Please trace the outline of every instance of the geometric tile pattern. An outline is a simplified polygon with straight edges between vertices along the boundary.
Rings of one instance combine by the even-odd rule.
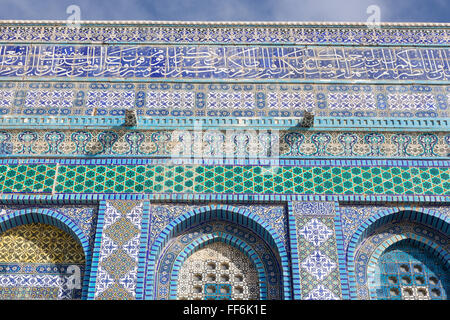
[[[232,92],[213,91],[207,94],[207,108],[214,110],[224,110],[231,109],[229,110],[244,109],[253,109],[255,106],[255,98],[253,93],[243,92]]]
[[[297,211],[294,215],[296,225],[297,243],[299,249],[298,256],[299,268],[302,299],[318,300],[337,299],[341,299],[341,283],[338,265],[339,265],[338,259],[336,237],[333,217],[325,216],[319,211],[318,215],[312,216],[310,210],[310,206],[305,206],[306,210],[304,214]]]
[[[181,90],[153,90],[147,92],[145,96],[144,92],[140,93],[139,98],[139,102],[143,101],[147,97],[146,106],[149,110],[153,109],[155,113],[158,110],[177,109],[185,110],[193,109],[195,104],[195,93],[191,91]]]
[[[339,298],[335,296],[332,292],[322,285],[318,285],[315,289],[309,292],[310,293],[302,298],[305,300],[339,300]]]
[[[178,275],[178,286],[177,299],[186,300],[199,299],[210,300],[208,299],[220,300],[224,299],[231,300],[259,300],[259,288],[258,275],[256,269],[248,258],[239,250],[221,242],[217,242],[208,245],[191,255],[184,263]]]
[[[185,117],[302,117],[304,110],[313,111],[317,116],[346,117],[409,117],[426,118],[447,117],[450,103],[450,89],[444,85],[416,85],[406,84],[400,89],[396,85],[352,84],[281,84],[224,84],[218,85],[213,82],[206,84],[179,83],[175,84],[159,82],[147,84],[136,82],[119,83],[113,84],[108,82],[70,83],[63,85],[58,82],[46,82],[13,81],[0,84],[0,113],[6,115],[37,116],[51,115],[72,116],[123,116],[125,109],[135,109],[140,116]]]
[[[317,219],[312,219],[301,229],[298,232],[308,241],[312,243],[316,246],[319,246],[326,241],[329,237],[333,235],[333,232]],[[320,259],[318,256],[313,258],[315,260]]]
[[[137,279],[137,263],[139,248],[141,229],[141,222],[143,211],[143,203],[138,201],[115,200],[106,202],[105,217],[102,236],[95,293],[95,299],[109,300],[128,299],[134,299]]]
[[[301,266],[317,279],[322,280],[332,271],[337,267],[337,264],[330,260],[327,256],[323,254],[319,251],[314,251],[311,255],[306,258],[301,264]]]
[[[54,300],[81,299],[81,290],[68,289],[67,285],[71,274],[57,273],[49,273],[45,275],[38,274],[34,275],[11,274],[5,275],[0,275],[0,298],[3,300]]]
[[[135,262],[132,257],[129,256],[125,251],[120,249],[115,249],[113,253],[104,259],[102,265],[103,269],[114,279],[120,279],[124,275],[128,274],[135,266]]]
[[[98,90],[87,91],[86,107],[92,110],[93,108],[100,109],[128,109],[133,107],[134,103],[134,92],[127,90],[116,90],[112,91]],[[60,105],[57,106],[60,107]]]
[[[55,90],[51,91],[39,89],[31,89],[26,94],[24,105],[25,108],[33,108],[37,105],[44,108],[54,108],[56,105],[63,108],[67,108],[71,106],[74,99],[74,92],[71,90]]]
[[[435,195],[450,195],[449,169],[433,167],[312,167],[282,166],[277,170],[273,170],[269,176],[263,174],[264,166],[209,166],[195,165],[189,166],[157,165],[60,165],[56,176],[55,165],[41,164],[43,165],[0,165],[0,192],[33,192],[80,193],[212,193],[267,194],[385,194],[410,195],[414,194]]]
[[[129,219],[125,218],[121,218],[113,224],[106,228],[105,229],[105,233],[113,242],[119,246],[123,246],[128,242],[139,232],[139,228],[134,225]]]
[[[12,167],[0,166],[0,183],[4,192],[5,188],[11,192],[44,192],[48,193],[53,191],[52,190],[56,173],[56,165],[21,165]]]

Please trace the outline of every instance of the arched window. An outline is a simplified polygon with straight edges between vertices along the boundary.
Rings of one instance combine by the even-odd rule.
[[[183,300],[255,300],[259,299],[259,282],[258,273],[254,265],[249,258],[237,249],[229,245],[222,242],[215,242],[204,247],[191,255],[184,263],[180,271],[178,278],[178,287],[177,298]]]
[[[354,286],[354,290],[351,294],[352,298],[364,300],[371,299],[447,299],[449,292],[449,283],[448,274],[450,266],[450,250],[448,232],[448,220],[443,213],[431,208],[402,208],[383,209],[365,221],[354,234],[347,248],[347,254],[350,285]]]
[[[371,296],[379,299],[412,300],[446,300],[449,292],[448,268],[431,252],[429,247],[421,245],[415,241],[407,238],[392,245],[385,250],[379,258],[374,277],[369,286],[371,292]]]

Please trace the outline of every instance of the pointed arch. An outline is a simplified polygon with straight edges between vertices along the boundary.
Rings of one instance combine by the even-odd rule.
[[[356,292],[355,257],[360,243],[375,230],[389,223],[404,222],[411,222],[420,223],[427,226],[448,236],[450,235],[450,217],[440,212],[431,209],[418,207],[396,207],[385,210],[381,210],[377,213],[364,221],[355,232],[349,242],[346,252],[346,257],[350,288],[350,293],[351,299],[356,299]]]
[[[270,247],[274,249],[274,254],[279,256],[281,262],[281,266],[283,290],[283,299],[291,300],[291,279],[287,251],[281,239],[272,227],[261,218],[255,214],[243,208],[239,208],[229,205],[212,205],[194,209],[178,217],[168,224],[152,244],[146,270],[146,275],[144,299],[155,299],[155,272],[156,262],[162,250],[170,239],[174,237],[190,227],[206,221],[219,220],[232,222],[250,229],[262,238]]]
[[[265,280],[266,276],[262,260],[256,252],[246,243],[244,241],[224,232],[209,234],[196,239],[185,248],[177,257],[174,264],[171,275],[170,296],[171,299],[176,299],[177,285],[176,279],[181,268],[186,259],[194,253],[209,244],[217,242],[222,242],[236,248],[241,252],[246,255],[255,266],[258,273],[258,276],[260,288],[260,299],[264,301],[267,297],[267,288]]]

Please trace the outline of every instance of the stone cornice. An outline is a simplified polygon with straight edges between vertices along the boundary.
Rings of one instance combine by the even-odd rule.
[[[368,24],[364,22],[333,22],[309,21],[305,22],[301,21],[158,21],[136,20],[125,20],[121,21],[115,20],[84,20],[79,23],[84,26],[99,25],[105,25],[116,26],[125,25],[130,26],[134,25],[145,26],[183,26],[187,27],[192,26],[203,26],[208,27],[221,26],[230,26],[234,27],[243,26],[274,27],[321,27],[325,26],[330,27],[364,27]],[[409,27],[413,28],[432,27],[450,28],[450,23],[415,22],[379,22],[381,27]],[[67,20],[0,20],[0,25],[11,25],[15,24],[20,25],[67,25]]]

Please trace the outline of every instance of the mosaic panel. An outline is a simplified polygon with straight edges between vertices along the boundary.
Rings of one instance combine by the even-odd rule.
[[[121,110],[125,109],[129,109],[133,107],[135,102],[135,95],[134,91],[128,90],[120,90],[118,89],[113,91],[100,90],[94,91],[88,91],[86,97],[86,107],[93,109],[117,109]]]
[[[335,300],[342,299],[341,286],[335,229],[334,224],[334,213],[335,211],[333,202],[293,202],[293,213],[295,220],[298,248],[302,248],[299,252],[300,279],[302,299],[309,300]]]
[[[68,234],[56,227],[39,223],[32,223],[10,229],[0,235],[0,298],[5,299],[81,299],[81,282],[85,268],[85,259],[82,247]]]
[[[444,48],[396,47],[373,47],[367,48],[328,46],[324,47],[262,46],[248,47],[226,45],[222,46],[144,45],[136,46],[117,45],[113,46],[89,45],[24,45],[0,45],[0,77],[79,78],[132,78],[175,79],[219,79],[242,80],[254,79],[261,80],[275,79],[316,80],[415,80],[448,81],[450,77],[449,60],[449,50]]]
[[[155,294],[156,292],[156,299],[168,299],[170,291],[172,270],[175,259],[189,244],[205,235],[209,235],[225,233],[235,237],[241,240],[251,247],[262,261],[263,266],[266,277],[265,283],[267,287],[267,299],[272,300],[276,300],[281,299],[282,294],[281,275],[280,263],[270,247],[257,235],[253,232],[234,223],[222,222],[209,222],[196,226],[176,237],[171,239],[164,249],[163,254],[159,257],[157,265],[157,276]],[[259,278],[249,270],[244,270],[248,282],[257,283]],[[224,255],[228,256],[232,252],[227,244],[224,251],[220,250],[213,255]],[[241,271],[249,263],[243,263],[239,260],[232,260]],[[260,292],[254,292],[258,286],[252,285],[248,288],[252,290],[249,294],[254,295]],[[183,278],[174,279],[179,283],[186,280]],[[212,284],[215,282],[210,280],[207,284]],[[232,297],[237,291],[232,290]],[[208,297],[208,292],[206,292],[204,297]],[[238,293],[238,297],[242,293]]]
[[[44,192],[51,193],[56,176],[56,165],[20,165],[13,168],[4,167],[0,167],[0,184],[13,192]]]
[[[167,83],[157,82],[148,84],[133,82],[120,83],[96,82],[43,82],[39,83],[26,81],[18,82],[0,82],[0,114],[7,115],[38,116],[46,115],[85,116],[123,116],[125,109],[135,109],[140,116],[179,117],[302,117],[305,110],[314,112],[316,116],[347,117],[447,117],[450,98],[450,87],[440,85],[416,85],[332,84],[247,84],[233,83],[229,84],[207,83]]]
[[[357,296],[358,299],[368,300],[377,297],[370,294],[370,287],[373,286],[376,290],[381,283],[379,278],[382,272],[379,268],[375,273],[367,274],[369,259],[382,243],[390,238],[394,239],[399,236],[408,233],[417,235],[423,239],[427,239],[442,248],[448,253],[450,250],[450,242],[447,236],[421,224],[405,223],[399,224],[388,224],[376,230],[363,241],[358,248],[355,257],[355,269]],[[409,296],[409,292],[400,292],[400,285],[398,282],[397,286],[400,294],[390,297],[395,299],[408,298],[417,298],[420,293],[411,291],[412,296]],[[444,284],[448,281],[445,277],[442,280]],[[427,296],[430,297],[431,293],[427,291]],[[403,256],[407,255],[405,252]],[[448,277],[448,272],[446,276]]]
[[[221,242],[218,242],[208,245],[196,252],[186,259],[178,275],[177,299],[184,300],[259,300],[259,283],[257,270],[250,260],[239,250]]]
[[[266,194],[418,194],[449,195],[449,183],[448,168],[428,167],[315,167],[280,166],[268,171],[262,166],[209,166],[195,165],[175,166],[153,165],[59,165],[56,179],[56,165],[43,164],[39,165],[0,165],[0,192],[95,193],[229,193]],[[43,182],[47,187],[42,189]]]
[[[104,214],[104,221],[95,289],[95,299],[108,300],[135,299],[135,293],[137,277],[138,259],[141,229],[141,223],[143,212],[143,203],[138,201],[115,200],[106,202],[106,208]]]
[[[369,28],[365,25],[352,25],[340,24],[327,26],[310,24],[288,25],[280,24],[263,25],[242,23],[242,25],[237,26],[231,23],[227,25],[210,23],[203,25],[178,24],[178,25],[150,23],[145,25],[131,23],[106,26],[93,24],[83,25],[77,29],[71,28],[61,24],[44,25],[22,24],[10,24],[4,23],[0,29],[0,39],[4,41],[33,43],[31,42],[77,42],[86,43],[97,42],[120,43],[124,42],[143,43],[207,43],[264,44],[268,43],[287,44],[327,44],[378,45],[383,44],[396,45],[405,44],[428,45],[447,45],[449,37],[448,27],[444,26],[429,28],[417,25],[408,27],[389,24],[383,25],[379,28]]]
[[[59,165],[56,183],[54,175],[48,177],[41,174],[51,186],[55,181],[54,192],[59,193],[207,193],[283,194],[421,194],[448,195],[450,190],[448,168],[424,167],[279,167],[269,175],[262,171],[267,168],[260,166],[202,166],[198,165],[186,166],[140,165]],[[36,185],[41,185],[39,181],[29,185],[23,184],[18,178],[30,181],[26,173],[37,174],[32,165],[0,165],[0,191],[5,192],[36,192]],[[53,165],[39,165],[45,170],[54,173]],[[52,192],[49,186],[44,192]]]
[[[50,91],[43,89],[30,89],[30,90],[26,92],[26,95],[24,99],[24,108],[34,108],[36,105],[46,109],[53,108],[56,106],[63,108],[70,108],[74,99],[74,92],[71,90],[65,90],[57,89]]]
[[[450,134],[443,132],[430,133],[410,132],[387,132],[379,133],[359,131],[339,132],[303,131],[251,130],[161,130],[157,131],[143,130],[136,131],[128,130],[31,130],[16,130],[0,131],[0,154],[22,156],[53,156],[57,157],[94,156],[108,155],[113,156],[149,156],[153,157],[164,156],[177,157],[177,156],[205,158],[253,157],[266,158],[284,157],[362,158],[410,158],[419,157],[428,158],[447,157],[450,153]]]

